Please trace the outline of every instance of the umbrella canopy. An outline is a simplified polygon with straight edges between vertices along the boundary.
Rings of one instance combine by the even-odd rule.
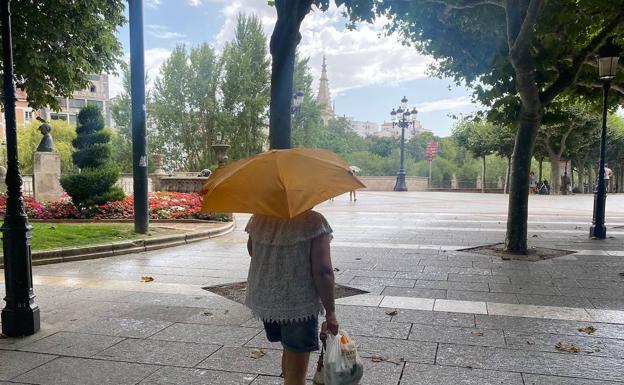
[[[282,150],[273,150],[257,155],[217,168],[207,181],[202,191],[203,199],[202,212],[235,212],[260,214],[284,218],[292,218],[312,208],[317,204],[346,192],[365,187],[363,183],[350,172],[349,165],[341,158],[329,150],[302,148]]]

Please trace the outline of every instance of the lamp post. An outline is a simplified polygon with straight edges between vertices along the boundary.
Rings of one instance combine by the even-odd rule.
[[[406,184],[405,177],[406,176],[404,164],[405,131],[406,128],[415,127],[416,123],[416,117],[418,112],[415,107],[411,112],[407,105],[408,99],[404,96],[401,101],[400,107],[391,111],[392,126],[395,127],[397,126],[401,128],[400,160],[400,166],[395,184],[394,191],[408,191]]]
[[[10,0],[4,0],[1,6],[4,89],[4,104],[6,128],[7,158],[7,174],[6,178],[7,190],[6,211],[1,229],[3,236],[4,270],[6,294],[4,299],[6,304],[1,314],[2,326],[2,333],[7,336],[14,337],[32,335],[40,329],[40,314],[39,309],[34,300],[32,273],[31,230],[25,211],[22,193],[22,178],[19,170],[16,125],[15,102],[16,104],[13,63]]]
[[[598,183],[594,198],[594,208],[592,225],[590,229],[590,237],[598,239],[606,239],[606,233],[605,219],[606,197],[605,172],[606,141],[607,129],[608,95],[611,83],[611,81],[615,78],[619,56],[620,49],[613,42],[613,37],[609,37],[607,41],[599,50],[598,55],[599,77],[603,84],[603,100],[602,125],[600,143],[600,154],[598,176]]]

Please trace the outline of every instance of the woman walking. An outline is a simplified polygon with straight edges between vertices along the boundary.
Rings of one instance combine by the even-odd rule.
[[[285,219],[262,215],[252,216],[245,230],[249,235],[247,246],[251,260],[245,304],[252,310],[253,314],[262,320],[268,340],[272,342],[281,342],[283,347],[282,370],[286,385],[304,385],[310,352],[319,350],[318,338],[319,334],[318,317],[324,312],[327,329],[334,334],[338,333],[338,323],[336,317],[334,299],[334,275],[330,253],[330,242],[332,238],[332,230],[324,217],[318,212],[309,210],[291,219]]]

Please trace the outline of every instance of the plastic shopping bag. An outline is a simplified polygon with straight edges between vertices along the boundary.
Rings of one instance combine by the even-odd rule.
[[[328,332],[327,345],[324,362],[325,380],[325,385],[357,385],[363,375],[363,363],[358,353],[354,342],[342,328],[336,336]]]

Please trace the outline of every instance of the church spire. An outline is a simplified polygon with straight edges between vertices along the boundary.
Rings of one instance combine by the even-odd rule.
[[[317,101],[321,109],[321,118],[325,124],[335,117],[335,113],[332,107],[332,103],[330,93],[329,85],[329,81],[327,73],[327,69],[326,58],[323,54],[323,61]]]

